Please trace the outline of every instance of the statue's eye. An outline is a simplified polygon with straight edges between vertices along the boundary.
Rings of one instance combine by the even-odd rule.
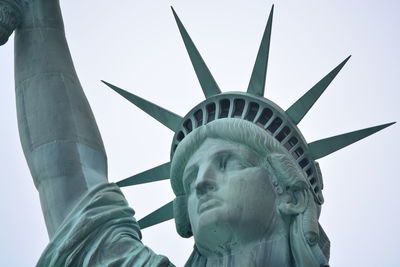
[[[247,165],[241,157],[237,155],[229,154],[228,153],[220,156],[219,161],[219,170],[223,172],[237,170],[243,169],[247,167]]]
[[[187,194],[191,192],[193,188],[192,187],[192,186],[197,175],[197,171],[194,170],[189,173],[190,174],[185,174],[183,180],[183,185],[185,193],[187,193]]]

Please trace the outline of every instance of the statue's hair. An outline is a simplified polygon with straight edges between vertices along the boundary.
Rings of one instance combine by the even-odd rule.
[[[277,165],[278,171],[286,173],[278,178],[287,186],[292,187],[303,187],[307,185],[303,172],[291,158],[286,149],[276,140],[263,129],[245,120],[229,118],[224,118],[209,123],[195,130],[182,140],[174,154],[171,169],[171,179],[172,187],[176,196],[180,196],[185,194],[182,181],[182,174],[187,163],[194,151],[208,138],[220,139],[245,145],[264,157],[279,158],[278,162],[281,162],[281,165]],[[304,177],[304,179],[299,179],[298,177]]]
[[[216,120],[198,128],[189,134],[181,141],[174,154],[171,167],[171,184],[176,197],[174,201],[174,214],[177,232],[183,237],[188,237],[192,236],[191,228],[187,210],[187,196],[183,184],[183,172],[187,163],[192,155],[204,142],[207,138],[219,139],[244,145],[248,147],[260,155],[264,160],[264,165],[267,169],[272,179],[280,189],[277,190],[278,194],[285,192],[303,192],[306,204],[302,213],[302,224],[305,238],[310,245],[314,245],[318,239],[319,231],[318,219],[320,208],[314,201],[307,182],[305,173],[292,158],[287,150],[274,138],[262,128],[250,122],[241,119],[229,118],[225,118]]]

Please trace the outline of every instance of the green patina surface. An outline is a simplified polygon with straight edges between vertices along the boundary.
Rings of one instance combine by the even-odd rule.
[[[317,221],[322,203],[322,177],[316,160],[387,127],[390,123],[307,143],[297,126],[349,59],[347,58],[318,82],[286,111],[264,97],[272,25],[273,7],[269,16],[246,93],[232,92],[223,94],[174,9],[173,14],[206,99],[195,107],[184,118],[109,83],[104,83],[174,132],[171,155],[171,161],[111,185],[107,178],[107,158],[98,128],[75,71],[65,36],[59,2],[54,0],[11,1],[0,0],[0,44],[4,44],[15,28],[15,81],[19,131],[26,159],[39,193],[50,241],[37,266],[92,266],[113,264],[119,266],[172,266],[166,257],[158,255],[142,244],[140,229],[174,218],[178,233],[184,237],[194,236],[196,246],[187,263],[188,266],[326,266],[329,260],[329,240]],[[170,179],[177,198],[137,222],[119,187]]]

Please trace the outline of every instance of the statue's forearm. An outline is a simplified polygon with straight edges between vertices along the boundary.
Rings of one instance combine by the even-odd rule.
[[[98,184],[107,182],[107,160],[102,141],[92,112],[76,75],[65,37],[58,0],[32,0],[15,35],[15,78],[19,132],[23,149],[36,186],[39,192],[48,232],[52,235],[70,210],[89,188]]]

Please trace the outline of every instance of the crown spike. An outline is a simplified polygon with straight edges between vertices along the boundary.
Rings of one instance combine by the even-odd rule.
[[[172,6],[171,7],[173,14],[179,29],[181,35],[193,66],[198,79],[202,88],[204,94],[206,98],[208,98],[214,95],[221,93],[220,89],[207,66],[202,58],[200,54],[186,30],[176,13]]]
[[[247,92],[248,93],[258,96],[263,96],[264,94],[267,71],[268,60],[271,36],[272,25],[274,6],[274,4],[271,9],[267,23],[258,52],[256,60],[248,87]]]
[[[394,124],[396,122],[391,122],[393,123],[389,123],[381,125],[363,129],[331,137],[313,142],[309,144],[310,153],[312,158],[316,160],[337,151],[338,150],[354,143],[385,128]]]
[[[123,187],[147,183],[169,179],[170,169],[170,162],[163,164],[148,170],[132,176],[128,178],[122,180],[116,183],[118,186]]]
[[[174,218],[173,211],[173,200],[165,205],[158,209],[154,211],[140,220],[139,219],[138,223],[141,229],[144,229],[163,222]]]
[[[182,120],[182,117],[174,113],[163,108],[148,101],[135,95],[104,81],[101,81],[105,84],[132,103],[157,120],[173,131],[176,131],[179,127]]]
[[[350,58],[352,56],[349,56],[316,84],[299,99],[291,106],[286,110],[286,114],[290,117],[295,124],[298,124],[315,103],[329,85],[346,63]]]

